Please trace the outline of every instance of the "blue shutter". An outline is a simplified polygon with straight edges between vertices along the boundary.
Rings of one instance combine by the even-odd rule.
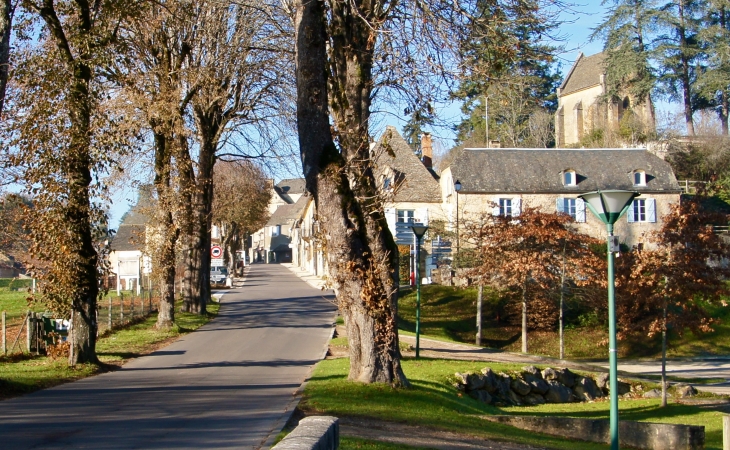
[[[585,205],[584,201],[580,198],[576,198],[576,222],[582,222],[580,223],[586,222]]]
[[[655,223],[656,221],[656,208],[655,199],[651,198],[652,199],[646,199],[646,209],[647,221],[650,222]]]

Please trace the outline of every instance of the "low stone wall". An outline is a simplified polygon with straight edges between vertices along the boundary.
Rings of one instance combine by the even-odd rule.
[[[294,430],[289,434],[285,438],[272,448],[272,450],[337,450],[339,447],[339,422],[338,418],[329,416],[313,416],[302,419]]]
[[[704,449],[705,437],[705,426],[693,426],[625,421],[619,421],[619,441],[622,447],[631,447],[640,449],[685,450],[699,450]],[[582,419],[558,417],[500,416],[486,416],[488,420],[505,424],[526,430],[591,442],[604,443],[610,443],[610,424],[609,420],[591,419]]]

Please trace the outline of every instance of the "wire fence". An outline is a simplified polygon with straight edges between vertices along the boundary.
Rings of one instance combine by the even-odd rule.
[[[37,312],[31,311],[10,313],[2,311],[2,320],[0,332],[0,355],[11,355],[21,353],[40,353],[45,351],[48,344],[64,341],[68,333],[68,328],[70,317],[60,317],[48,312]],[[159,297],[155,291],[142,291],[139,295],[131,292],[123,292],[118,295],[109,295],[97,301],[97,335],[103,334],[111,330],[125,326],[158,311],[159,305]]]

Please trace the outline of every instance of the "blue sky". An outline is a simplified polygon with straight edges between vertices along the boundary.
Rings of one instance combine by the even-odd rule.
[[[566,50],[560,57],[562,61],[562,69],[563,75],[569,70],[577,56],[579,51],[587,55],[598,53],[602,50],[602,42],[589,42],[590,31],[603,20],[605,8],[597,3],[592,5],[578,5],[573,12],[564,12],[562,16],[566,22],[560,27],[559,34],[563,37]],[[120,188],[114,195],[113,204],[110,210],[112,229],[117,227],[123,214],[136,202],[137,193],[135,188],[130,186]],[[433,134],[438,135],[435,144],[440,145],[444,148],[450,148],[453,144],[453,134],[449,134],[448,130],[442,130]],[[450,105],[440,112],[444,116],[453,118],[455,124],[459,121],[459,105]],[[394,115],[388,115],[381,124],[383,128],[387,125],[392,125],[401,130],[405,122]],[[438,142],[439,135],[442,139]]]

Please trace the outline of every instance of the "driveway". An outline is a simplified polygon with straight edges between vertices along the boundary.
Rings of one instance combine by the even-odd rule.
[[[281,429],[293,405],[294,395],[310,372],[312,366],[323,356],[336,312],[332,302],[280,265],[251,265],[243,286],[228,291],[223,297],[219,316],[210,323],[161,350],[130,362],[118,371],[89,378],[0,403],[0,441],[6,449],[62,448],[125,449],[161,449],[165,448],[216,449],[223,448],[254,449],[262,447]]]

